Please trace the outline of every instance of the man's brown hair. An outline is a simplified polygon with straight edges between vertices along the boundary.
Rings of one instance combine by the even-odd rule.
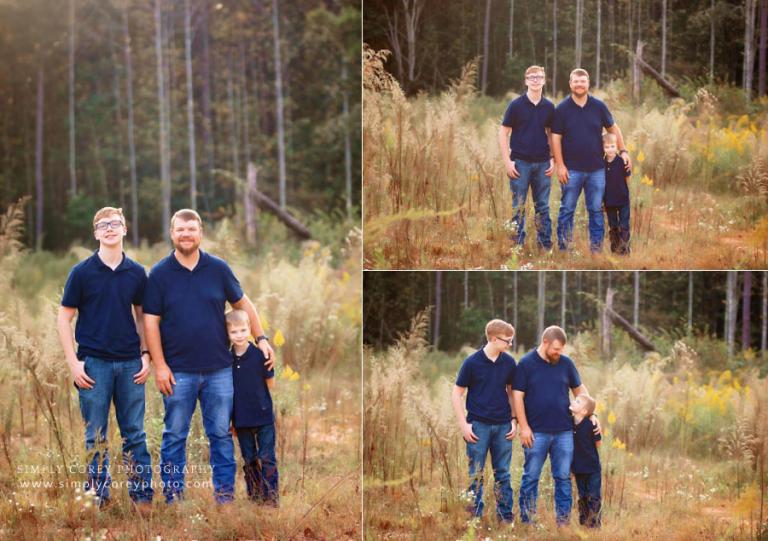
[[[586,76],[589,80],[589,74],[585,69],[581,68],[576,68],[570,72],[569,79],[570,80],[575,76]]]
[[[551,326],[546,328],[542,334],[542,342],[549,342],[558,341],[562,344],[565,345],[567,341],[567,336],[565,332],[561,327],[557,326]]]
[[[512,325],[500,319],[495,319],[488,322],[485,329],[486,338],[489,339],[495,336],[501,336],[503,335],[514,336],[516,331]]]
[[[527,68],[525,72],[525,76],[529,75],[530,73],[537,72],[541,72],[545,74],[545,68],[541,66],[536,65],[532,65]]]
[[[93,225],[94,229],[98,221],[104,218],[115,214],[120,216],[121,221],[125,227],[125,218],[123,214],[122,208],[117,208],[108,206],[100,209],[96,212],[93,218]]]
[[[195,220],[199,223],[201,231],[203,228],[203,224],[202,220],[200,216],[195,210],[191,209],[180,209],[174,213],[170,221],[170,226],[172,230],[174,226],[174,222],[177,218],[186,221]]]

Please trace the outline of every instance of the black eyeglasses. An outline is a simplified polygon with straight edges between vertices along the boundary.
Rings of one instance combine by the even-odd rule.
[[[115,220],[107,222],[99,222],[95,224],[95,230],[107,230],[108,228],[117,229],[123,226],[122,221],[118,220]]]
[[[526,76],[526,79],[529,80],[543,80],[545,77],[541,75],[536,75],[534,76]]]
[[[508,340],[498,336],[494,337],[504,342],[508,345],[511,345],[514,339],[512,339]]]

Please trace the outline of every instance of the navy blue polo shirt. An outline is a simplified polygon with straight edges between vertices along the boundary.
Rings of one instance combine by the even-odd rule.
[[[529,425],[533,432],[560,432],[572,429],[573,423],[569,408],[569,390],[582,384],[577,370],[572,360],[565,355],[561,355],[558,362],[554,364],[549,363],[540,357],[535,348],[521,358],[516,371],[513,389],[525,393],[524,400],[525,414]]]
[[[225,302],[235,303],[243,297],[242,288],[228,264],[221,259],[200,250],[200,258],[195,268],[191,271],[179,263],[173,253],[157,263],[150,271],[143,303],[144,313],[160,316],[160,330],[165,361],[173,371],[192,372],[209,372],[229,367],[232,361],[224,316]]]
[[[465,359],[459,371],[455,384],[468,389],[466,404],[467,412],[467,422],[477,421],[489,424],[501,424],[510,422],[512,417],[506,386],[512,384],[515,376],[516,364],[514,358],[503,351],[495,361],[489,359],[482,348]]]
[[[274,377],[274,369],[266,369],[264,355],[260,349],[249,343],[248,347],[242,356],[237,356],[232,349],[233,365],[234,399],[233,404],[233,423],[235,428],[251,428],[274,423],[273,403],[266,380]]]
[[[596,442],[601,440],[601,436],[593,433],[595,426],[589,418],[585,418],[578,424],[574,424],[574,449],[572,465],[572,472],[576,474],[596,473],[601,471],[599,455]]]
[[[123,254],[123,259],[115,270],[103,263],[96,252],[72,268],[64,288],[61,306],[78,309],[78,313],[75,331],[75,337],[78,344],[77,357],[82,361],[87,355],[109,360],[132,360],[140,357],[140,342],[131,305],[141,305],[147,282],[147,276],[143,267]]]
[[[606,207],[622,207],[630,204],[629,191],[628,185],[626,178],[631,176],[631,171],[627,171],[623,160],[618,154],[611,162],[605,161],[606,177],[604,203]]]
[[[551,127],[555,108],[554,104],[543,96],[537,104],[532,103],[525,92],[522,95],[509,103],[502,121],[503,126],[512,128],[510,139],[510,159],[515,160],[520,159],[533,162],[549,161],[551,156],[549,144],[545,129]]]
[[[586,172],[591,172],[604,168],[602,137],[603,128],[608,128],[614,125],[613,117],[604,102],[588,94],[586,105],[582,107],[576,104],[570,95],[555,108],[552,125],[552,133],[562,135],[562,150],[565,164],[568,169]]]

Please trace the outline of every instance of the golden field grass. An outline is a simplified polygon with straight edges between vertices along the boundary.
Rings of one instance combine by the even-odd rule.
[[[549,210],[553,225],[554,252],[543,252],[536,249],[532,202],[528,198],[528,237],[524,248],[510,243],[507,223],[511,217],[511,194],[498,149],[497,134],[499,121],[508,101],[477,96],[474,87],[475,65],[468,65],[463,76],[440,95],[406,98],[394,79],[383,69],[383,55],[366,49],[364,84],[364,266],[373,269],[431,268],[442,269],[561,269],[691,269],[764,268],[768,263],[768,173],[765,158],[768,148],[768,118],[763,101],[753,114],[729,114],[714,94],[702,88],[689,100],[652,101],[633,106],[621,80],[594,92],[607,102],[625,136],[634,164],[630,187],[632,202],[632,254],[626,258],[611,255],[606,238],[603,254],[593,257],[588,250],[587,220],[582,196],[575,215],[574,250],[564,254],[557,250],[555,231],[560,201],[559,183],[553,176]]]
[[[163,502],[161,487],[155,485],[155,501],[150,511],[140,515],[131,504],[124,486],[112,489],[113,504],[98,512],[80,488],[85,455],[83,422],[56,335],[55,316],[65,277],[71,265],[88,254],[92,248],[74,247],[68,254],[30,253],[19,250],[12,215],[7,215],[0,228],[0,476],[0,538],[38,539],[359,539],[361,532],[360,439],[360,234],[354,231],[336,252],[313,241],[304,245],[294,257],[251,256],[225,222],[204,239],[203,248],[228,260],[244,288],[262,314],[277,345],[277,385],[274,394],[278,434],[277,451],[281,490],[279,510],[250,503],[246,498],[239,447],[234,444],[238,467],[235,503],[216,506],[209,486],[208,447],[198,410],[195,414],[187,446],[188,464],[201,469],[188,475],[187,500],[170,507]],[[163,414],[162,399],[151,377],[146,386],[147,407],[145,426],[153,466],[158,466]],[[128,255],[148,267],[169,252],[165,246],[143,247],[138,250],[127,249]],[[112,465],[119,463],[120,433],[112,412],[109,433]],[[115,484],[125,483],[119,473],[112,478]]]

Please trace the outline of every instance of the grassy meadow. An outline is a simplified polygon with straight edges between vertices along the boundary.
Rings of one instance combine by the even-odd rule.
[[[611,255],[606,234],[603,255],[591,256],[588,247],[587,218],[582,196],[576,211],[573,251],[562,254],[556,249],[556,220],[560,204],[560,186],[553,175],[550,205],[555,249],[549,252],[536,249],[531,196],[527,201],[528,235],[525,247],[514,247],[508,237],[512,198],[498,147],[496,131],[511,94],[502,99],[479,96],[474,86],[476,66],[469,63],[462,76],[441,94],[405,97],[398,84],[383,68],[383,53],[366,49],[364,79],[364,267],[380,269],[425,268],[448,269],[681,269],[766,268],[768,260],[768,103],[764,99],[747,107],[740,89],[723,86],[699,86],[690,81],[681,87],[684,98],[670,100],[662,96],[651,80],[644,81],[642,103],[633,104],[626,81],[616,80],[592,92],[607,103],[623,133],[634,163],[630,186],[632,204],[632,254],[623,258]],[[557,104],[564,96],[548,97]]]
[[[579,527],[576,507],[569,527],[556,529],[553,508],[553,485],[548,463],[544,466],[539,487],[539,517],[535,524],[502,529],[496,521],[492,490],[486,489],[484,518],[472,520],[466,509],[469,480],[465,447],[452,410],[450,396],[458,366],[471,349],[451,354],[429,349],[424,337],[428,327],[426,316],[415,317],[410,332],[385,351],[364,352],[364,530],[366,539],[537,539],[653,540],[728,539],[760,540],[768,538],[768,480],[765,473],[768,450],[768,381],[751,368],[728,370],[722,345],[700,336],[668,340],[665,352],[643,355],[620,333],[614,334],[615,353],[610,360],[600,360],[598,340],[592,332],[580,332],[565,350],[575,361],[584,382],[598,402],[598,412],[603,428],[603,443],[600,449],[603,479],[603,528],[596,532]],[[514,443],[511,471],[512,486],[517,499],[524,455],[517,438]],[[485,471],[486,487],[493,485],[489,459]],[[515,499],[515,518],[520,512]],[[523,351],[513,354],[518,360]]]
[[[235,503],[217,507],[212,498],[207,442],[198,409],[195,414],[187,446],[188,466],[199,468],[187,475],[187,500],[171,507],[163,503],[159,472],[154,472],[155,501],[150,512],[139,514],[133,507],[124,488],[125,475],[113,475],[112,504],[100,513],[79,487],[84,479],[84,429],[74,389],[57,338],[55,319],[63,285],[70,267],[95,249],[95,243],[77,244],[66,254],[28,252],[20,248],[21,214],[11,212],[0,221],[0,471],[0,538],[37,540],[44,539],[359,539],[361,531],[359,450],[360,446],[360,234],[354,229],[334,244],[281,242],[278,225],[261,233],[273,243],[254,254],[244,246],[231,222],[222,222],[207,232],[202,248],[227,259],[261,314],[276,347],[278,361],[274,397],[277,419],[277,448],[281,490],[279,510],[247,502],[239,448],[235,443],[238,467]],[[158,466],[164,411],[161,397],[151,377],[146,386],[147,409],[145,425],[153,466]],[[145,246],[125,251],[148,268],[170,251],[167,245]],[[119,463],[120,435],[112,412],[109,433],[112,465]]]

